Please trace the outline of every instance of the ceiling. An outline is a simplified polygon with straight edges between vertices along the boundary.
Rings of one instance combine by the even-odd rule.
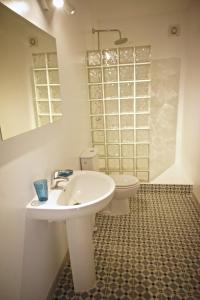
[[[115,19],[131,17],[136,17],[150,15],[155,15],[169,13],[185,11],[189,7],[191,0],[88,0],[88,5],[92,15],[97,20],[106,19],[110,18]]]

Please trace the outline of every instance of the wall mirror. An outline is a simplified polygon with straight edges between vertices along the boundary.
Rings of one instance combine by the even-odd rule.
[[[55,121],[62,117],[59,76],[56,47],[56,42],[55,38],[51,36],[11,10],[2,4],[0,4],[0,96],[0,120],[1,138],[4,140],[28,131]]]

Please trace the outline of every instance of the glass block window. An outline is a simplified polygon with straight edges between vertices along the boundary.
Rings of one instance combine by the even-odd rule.
[[[87,52],[87,64],[89,93],[91,130],[93,146],[97,149],[99,156],[99,167],[101,171],[110,174],[131,174],[137,176],[142,182],[149,182],[149,154],[150,130],[149,126],[151,75],[150,69],[151,65],[150,59],[151,53],[151,46],[140,46],[138,47],[123,47]],[[42,80],[45,81],[41,73]]]
[[[60,89],[59,75],[57,59],[57,54],[53,52],[49,53],[37,53],[32,55],[33,65],[33,73],[34,91],[35,97],[34,99],[36,118],[38,126],[41,126],[55,121],[61,117],[62,113]]]

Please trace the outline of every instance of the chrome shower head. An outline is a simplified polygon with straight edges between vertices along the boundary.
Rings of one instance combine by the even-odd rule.
[[[114,43],[115,45],[119,45],[127,42],[129,40],[126,38],[122,38],[122,35],[120,30],[116,29],[103,29],[99,30],[92,28],[92,32],[93,34],[96,33],[98,34],[98,49],[100,49],[100,41],[99,34],[103,32],[118,32],[119,35],[119,39],[115,40]]]
[[[127,42],[129,40],[126,38],[120,38],[114,42],[115,45],[119,45]]]
[[[116,45],[120,45],[127,42],[129,40],[126,38],[122,38],[122,35],[120,30],[117,30],[117,31],[119,34],[119,39],[115,40],[114,43]]]

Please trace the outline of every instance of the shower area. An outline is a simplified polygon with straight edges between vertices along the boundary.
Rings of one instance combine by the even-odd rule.
[[[92,29],[92,33],[98,33],[98,50],[93,50],[87,51],[87,65],[89,96],[90,116],[92,146],[97,150],[99,158],[99,167],[101,171],[110,174],[127,174],[136,176],[142,182],[148,182],[157,177],[171,165],[175,159],[176,135],[177,111],[179,76],[179,63],[176,59],[172,59],[161,61],[152,61],[151,56],[151,45],[126,46],[127,39],[122,37],[121,33],[118,29],[102,30],[98,30]],[[114,42],[116,46],[108,49],[102,49],[100,45],[99,33],[113,32],[118,32],[120,38]]]

